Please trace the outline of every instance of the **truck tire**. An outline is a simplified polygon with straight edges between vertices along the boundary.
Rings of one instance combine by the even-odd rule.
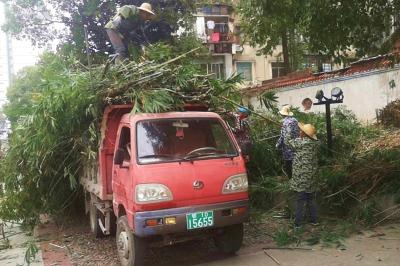
[[[120,262],[122,266],[140,266],[144,265],[145,252],[146,248],[146,242],[145,240],[134,235],[129,227],[128,220],[126,216],[120,216],[117,221],[117,231],[116,235],[117,249]]]
[[[236,225],[228,226],[223,229],[223,232],[214,237],[215,244],[219,250],[220,251],[227,254],[233,254],[237,252],[240,248],[242,244],[243,240],[243,224],[238,224]]]
[[[98,219],[99,219],[102,214],[101,213],[97,208],[93,202],[91,202],[90,205],[89,213],[90,219],[90,225],[91,231],[97,239],[98,238],[104,237],[104,235],[100,227]]]

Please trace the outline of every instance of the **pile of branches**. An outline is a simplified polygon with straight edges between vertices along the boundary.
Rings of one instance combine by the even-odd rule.
[[[332,119],[334,138],[333,156],[329,156],[326,142],[325,119],[324,114],[303,114],[294,110],[296,118],[302,122],[314,124],[318,130],[318,137],[320,141],[319,160],[319,171],[316,179],[318,202],[322,213],[339,217],[353,219],[370,224],[374,224],[385,218],[386,213],[382,212],[383,207],[379,205],[379,198],[383,195],[389,195],[400,202],[400,183],[398,176],[400,169],[400,150],[398,145],[392,145],[393,141],[398,140],[398,131],[389,131],[383,128],[374,126],[364,126],[358,121],[352,112],[342,108],[338,108],[334,112]],[[264,120],[253,119],[253,148],[249,170],[251,193],[251,199],[255,207],[267,209],[272,208],[283,208],[292,196],[288,183],[288,179],[284,177],[282,169],[282,155],[276,150],[275,146],[279,132],[279,128],[273,127],[266,127]]]
[[[133,61],[129,63],[110,67],[110,62],[104,67],[93,69],[97,73],[103,73],[102,77],[98,75],[94,85],[99,96],[105,99],[108,104],[113,104],[123,102],[130,102],[134,104],[133,112],[158,112],[178,109],[185,103],[200,103],[209,106],[210,108],[231,105],[230,103],[224,101],[222,97],[236,98],[240,97],[236,88],[241,79],[237,75],[224,80],[215,79],[213,74],[203,74],[198,65],[193,64],[193,56],[202,48],[196,48],[172,58],[173,50],[169,45],[159,44],[152,47],[147,51],[148,59],[138,63]],[[160,56],[160,50],[164,52]]]
[[[133,112],[161,112],[173,110],[180,110],[185,103],[205,103],[211,108],[232,108],[232,103],[240,98],[236,88],[240,78],[235,76],[225,80],[220,80],[206,74],[194,63],[197,56],[203,56],[201,48],[187,47],[158,44],[149,48],[139,62],[128,62],[117,66],[109,62],[102,65],[84,65],[73,57],[59,54],[46,54],[37,66],[26,69],[16,80],[8,92],[9,103],[4,112],[11,121],[12,131],[9,141],[10,147],[0,165],[2,181],[6,186],[5,196],[0,203],[0,217],[4,220],[22,220],[29,224],[36,224],[40,213],[55,214],[70,210],[81,194],[78,182],[84,162],[96,159],[99,141],[99,128],[104,108],[110,104],[133,103]],[[224,100],[229,98],[232,102]]]
[[[397,100],[390,103],[384,108],[381,110],[379,110],[377,115],[378,117],[378,121],[385,126],[393,126],[399,128],[400,128],[400,100]]]

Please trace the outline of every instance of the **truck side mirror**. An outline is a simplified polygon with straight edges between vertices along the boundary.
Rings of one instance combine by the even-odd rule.
[[[114,164],[118,165],[122,165],[124,158],[124,150],[120,148],[119,147],[116,151],[114,158]]]

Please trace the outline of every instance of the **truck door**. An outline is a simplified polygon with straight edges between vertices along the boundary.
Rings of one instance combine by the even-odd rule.
[[[132,158],[131,154],[132,150],[131,137],[130,127],[127,125],[122,125],[119,129],[117,136],[117,142],[118,146],[116,147],[113,168],[113,188],[114,196],[115,200],[119,203],[124,203],[125,207],[130,207],[131,202],[127,202],[131,199],[128,195],[132,195],[132,177],[131,173],[132,169]]]

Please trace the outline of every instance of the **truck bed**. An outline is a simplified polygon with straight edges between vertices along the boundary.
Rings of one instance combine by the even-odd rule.
[[[114,105],[106,107],[103,117],[100,130],[101,130],[101,141],[98,154],[98,159],[86,164],[83,171],[83,175],[81,176],[80,181],[85,190],[95,195],[102,200],[112,200],[112,170],[116,137],[119,124],[123,115],[132,111],[132,105]]]

